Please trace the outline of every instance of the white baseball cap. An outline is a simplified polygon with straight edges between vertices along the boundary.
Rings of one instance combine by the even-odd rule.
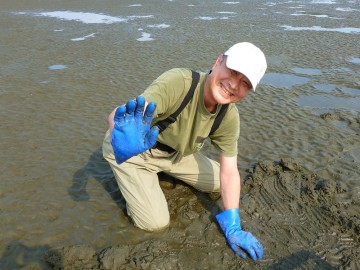
[[[229,48],[229,49],[223,54],[227,56],[226,65],[228,68],[239,72],[245,75],[250,81],[252,85],[254,92],[258,83],[265,73],[267,66],[266,58],[263,52],[257,47],[251,43],[247,42],[241,42],[243,43],[238,43]]]

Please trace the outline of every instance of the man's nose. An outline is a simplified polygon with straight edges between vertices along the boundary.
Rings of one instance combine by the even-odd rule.
[[[229,85],[232,91],[234,91],[236,93],[239,91],[241,83],[240,80],[234,79],[232,79],[229,83]]]

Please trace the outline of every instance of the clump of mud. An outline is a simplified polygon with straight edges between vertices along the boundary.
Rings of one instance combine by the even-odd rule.
[[[115,245],[97,251],[89,246],[77,246],[63,247],[50,250],[45,257],[50,268],[57,269],[260,269],[360,269],[360,251],[359,239],[360,229],[360,220],[358,216],[348,214],[347,208],[351,206],[351,202],[340,201],[337,197],[348,190],[342,183],[320,178],[311,172],[306,172],[299,163],[291,159],[282,159],[278,161],[261,161],[253,168],[249,169],[249,173],[244,179],[240,209],[243,229],[250,231],[261,241],[265,248],[264,259],[257,262],[237,257],[228,246],[214,219],[219,210],[216,196],[208,196],[172,179],[163,179],[162,187],[168,201],[171,218],[170,227],[164,232],[154,234],[152,239],[140,243]]]

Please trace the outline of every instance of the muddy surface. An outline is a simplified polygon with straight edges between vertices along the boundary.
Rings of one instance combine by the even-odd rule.
[[[174,179],[161,175],[162,186],[167,198],[171,214],[171,225],[165,232],[153,234],[151,238],[137,244],[110,246],[100,250],[96,250],[88,245],[69,246],[52,249],[46,253],[44,259],[51,268],[56,269],[265,269],[360,269],[360,251],[359,237],[360,229],[360,217],[348,210],[353,202],[337,199],[348,190],[344,184],[319,177],[315,174],[308,172],[295,160],[287,158],[276,161],[265,160],[257,163],[255,167],[248,170],[248,175],[244,176],[241,204],[242,229],[250,231],[260,239],[265,248],[264,259],[254,263],[249,259],[244,260],[236,256],[228,246],[214,219],[214,215],[219,211],[216,193],[209,195],[200,193]]]
[[[0,270],[29,269],[240,269],[359,269],[358,217],[360,212],[360,103],[359,2],[323,0],[299,1],[277,1],[253,0],[232,2],[212,0],[202,1],[150,0],[134,2],[129,0],[115,1],[3,0],[0,4],[0,37],[1,42],[0,93]],[[241,136],[239,142],[238,166],[243,180],[241,214],[243,227],[256,235],[265,247],[264,259],[256,263],[236,257],[228,246],[214,219],[218,210],[216,194],[210,197],[161,175],[163,187],[171,210],[171,226],[165,231],[151,234],[136,229],[126,215],[125,202],[120,193],[110,168],[101,155],[101,144],[107,128],[107,117],[115,107],[140,94],[161,73],[176,66],[207,72],[212,67],[217,57],[231,45],[241,41],[252,42],[262,48],[268,60],[268,69],[257,90],[237,105],[241,119]],[[211,149],[204,149],[210,157],[217,158],[219,154]],[[298,161],[285,162],[288,157]]]

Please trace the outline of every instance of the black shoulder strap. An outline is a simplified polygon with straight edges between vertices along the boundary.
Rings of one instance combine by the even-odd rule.
[[[189,102],[193,96],[194,92],[199,81],[200,75],[198,72],[192,70],[192,82],[189,90],[181,104],[177,110],[172,114],[165,119],[164,119],[160,121],[155,124],[159,129],[159,133],[160,133],[166,129],[169,125],[175,122],[177,117]],[[220,124],[226,113],[229,104],[224,104],[226,105],[222,105],[221,109],[216,117],[210,132],[209,135],[212,135],[218,128]]]
[[[177,117],[189,102],[193,96],[194,92],[199,81],[200,75],[199,73],[192,70],[192,82],[189,90],[180,106],[175,112],[165,119],[164,119],[160,121],[155,124],[159,129],[159,133],[160,133],[164,130],[171,124],[175,122]]]
[[[218,114],[216,117],[210,132],[209,135],[209,136],[213,134],[218,128],[227,111],[228,107],[229,104],[224,104],[226,105],[222,105]]]

